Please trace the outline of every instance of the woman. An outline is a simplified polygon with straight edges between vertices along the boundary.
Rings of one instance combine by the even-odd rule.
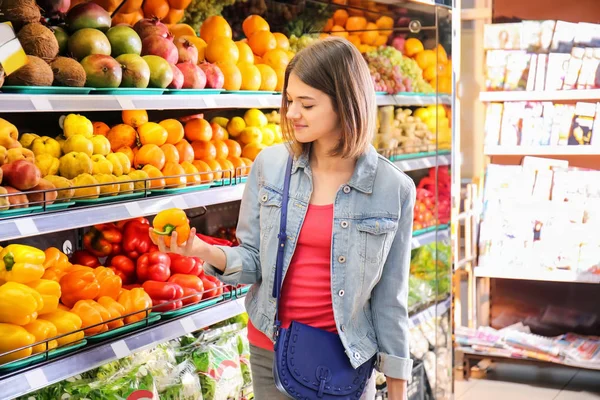
[[[183,246],[171,248],[173,252],[197,256],[205,260],[204,270],[231,284],[254,284],[245,299],[250,321],[248,326],[255,397],[260,400],[285,398],[275,387],[272,370],[273,360],[273,324],[275,309],[272,293],[286,161],[291,153],[294,157],[290,182],[284,267],[285,276],[280,303],[280,318],[285,328],[292,320],[338,333],[354,369],[377,354],[376,367],[386,375],[390,399],[403,400],[412,367],[408,349],[408,328],[407,305],[409,264],[415,190],[413,181],[378,153],[369,143],[376,128],[376,107],[375,94],[368,68],[360,53],[351,43],[343,39],[331,38],[314,44],[298,53],[287,67],[281,108],[282,132],[288,144],[267,148],[259,154],[251,170],[242,200],[237,231],[240,246],[235,248],[212,246],[195,237]],[[363,399],[374,399],[375,385],[373,376],[363,394]],[[161,241],[161,250],[167,250]]]

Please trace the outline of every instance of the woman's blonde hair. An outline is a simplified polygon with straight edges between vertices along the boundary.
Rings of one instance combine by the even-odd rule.
[[[371,141],[376,128],[377,111],[374,87],[366,62],[356,47],[344,38],[331,37],[324,40],[319,41],[298,52],[288,65],[285,74],[281,110],[281,126],[283,136],[286,142],[290,143],[294,153],[298,155],[308,150],[310,143],[302,144],[295,139],[293,126],[286,116],[288,108],[287,91],[290,73],[294,73],[304,83],[330,96],[335,111],[339,119],[342,134],[338,145],[331,151],[330,155],[351,158],[358,157],[364,153]]]

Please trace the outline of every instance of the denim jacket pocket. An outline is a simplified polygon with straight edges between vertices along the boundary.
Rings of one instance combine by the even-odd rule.
[[[260,188],[258,195],[258,199],[260,206],[260,226],[262,232],[268,231],[279,222],[279,210],[281,209],[282,201],[282,194],[277,191],[266,186]]]
[[[397,230],[398,224],[397,220],[386,218],[367,218],[357,221],[356,225],[360,236],[360,245],[359,252],[362,263],[374,264],[379,267],[382,262],[384,251],[391,243],[390,239],[395,231]]]

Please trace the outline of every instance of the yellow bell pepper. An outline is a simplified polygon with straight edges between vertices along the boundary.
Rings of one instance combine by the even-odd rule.
[[[43,300],[44,304],[42,310],[38,311],[38,315],[46,314],[57,310],[57,309],[61,295],[61,288],[59,283],[53,280],[41,279],[36,281],[28,283],[27,285],[35,290],[42,295]]]
[[[79,316],[71,312],[58,309],[58,310],[48,314],[39,317],[39,319],[51,322],[56,326],[58,335],[64,335],[81,329],[82,325],[82,321]],[[61,337],[57,339],[58,346],[62,346],[75,343],[83,339],[85,334],[82,330],[66,336]]]
[[[35,343],[35,336],[31,334],[25,329],[23,327],[11,324],[0,323],[0,336],[3,340],[0,340],[0,354],[8,352],[25,346],[29,346]],[[7,355],[0,356],[0,364],[2,364],[30,356],[32,353],[32,347],[27,348]]]
[[[45,256],[44,252],[31,246],[16,244],[12,244],[4,248],[0,253],[0,280],[11,282],[28,283],[40,279],[43,275],[45,271],[43,265],[45,261]]]
[[[42,295],[35,290],[23,284],[15,282],[8,282],[0,286],[0,322],[9,323],[19,325],[26,325],[35,320],[38,316],[38,312],[42,310],[44,305]]]
[[[29,324],[24,326],[23,328],[35,337],[35,343],[41,342],[46,340],[57,336],[57,328],[52,322],[44,320],[39,319]],[[56,348],[58,344],[56,340],[51,340],[46,342],[35,345],[32,350],[32,354],[41,353]]]

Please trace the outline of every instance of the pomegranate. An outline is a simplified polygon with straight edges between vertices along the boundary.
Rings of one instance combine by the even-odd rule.
[[[208,88],[219,89],[223,88],[224,84],[224,76],[222,72],[218,66],[213,64],[207,63],[203,63],[198,66],[202,69],[206,76],[206,87]]]
[[[173,79],[167,88],[172,89],[180,89],[183,87],[184,81],[184,76],[180,69],[175,65],[171,64],[171,67],[173,71]]]
[[[190,41],[184,38],[179,38],[174,42],[178,50],[179,57],[178,62],[181,63],[189,61],[194,64],[198,64],[199,55],[198,50]]]
[[[202,69],[198,66],[190,62],[186,62],[177,64],[177,68],[182,72],[184,78],[183,89],[201,89],[205,88],[206,84],[206,76]]]
[[[166,25],[160,22],[160,19],[156,18],[148,18],[139,20],[133,27],[138,34],[142,40],[149,36],[153,35],[157,35],[166,38],[169,36],[169,31]]]
[[[173,64],[177,63],[179,57],[177,47],[168,39],[164,37],[156,35],[151,35],[142,40],[142,56],[151,55],[155,55],[165,59],[168,63]]]
[[[38,0],[37,2],[40,7],[44,10],[44,15],[48,18],[52,18],[58,16],[62,14],[66,14],[69,9],[71,4],[71,0]]]

